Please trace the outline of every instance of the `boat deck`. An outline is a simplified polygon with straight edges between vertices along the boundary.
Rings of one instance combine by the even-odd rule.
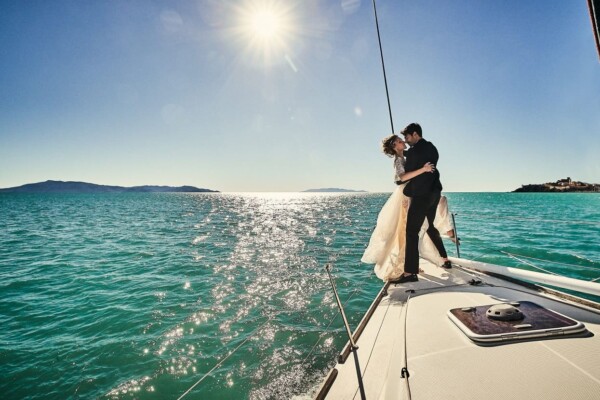
[[[425,271],[419,277],[419,282],[389,285],[386,295],[382,298],[357,342],[359,358],[367,399],[564,399],[600,399],[600,314],[597,310],[556,298],[508,281],[460,268],[445,270],[423,262],[420,267]],[[530,301],[579,321],[587,328],[586,332],[570,336],[564,335],[515,341],[504,341],[493,344],[479,344],[469,339],[447,315],[449,309],[497,304],[509,301]],[[326,396],[327,399],[360,399],[354,359],[351,353],[346,361],[336,364],[337,376]],[[408,369],[409,379],[401,377],[404,366]],[[482,281],[481,285],[468,284],[473,279]]]

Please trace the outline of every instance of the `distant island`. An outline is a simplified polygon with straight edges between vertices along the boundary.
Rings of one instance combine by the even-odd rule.
[[[0,189],[0,193],[111,193],[134,192],[156,193],[179,192],[218,192],[218,191],[190,186],[170,187],[172,186],[157,186],[149,185],[129,187],[100,185],[91,183],[68,181],[60,181],[48,180],[48,181],[23,185],[16,187]]]
[[[322,188],[320,189],[310,189],[302,191],[304,192],[334,192],[338,193],[349,192],[367,192],[363,190],[354,190],[338,188]]]
[[[512,192],[600,192],[600,184],[593,184],[570,180],[572,179],[568,177],[565,179],[560,179],[555,182],[552,182],[540,184],[533,184],[523,185]]]

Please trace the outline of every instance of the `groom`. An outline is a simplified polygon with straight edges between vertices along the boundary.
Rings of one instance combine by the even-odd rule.
[[[441,195],[442,186],[439,179],[440,175],[437,168],[430,173],[423,173],[410,180],[404,189],[404,194],[412,199],[408,211],[406,229],[406,245],[404,275],[394,282],[401,283],[418,281],[419,263],[419,232],[426,217],[429,225],[427,232],[437,250],[442,258],[446,260],[442,266],[446,268],[451,268],[451,264],[447,259],[447,254],[438,230],[434,226],[436,211]],[[436,147],[428,141],[422,138],[422,127],[416,123],[411,123],[402,130],[406,142],[412,147],[404,153],[406,157],[405,172],[414,171],[422,167],[428,162],[437,164],[439,157]]]

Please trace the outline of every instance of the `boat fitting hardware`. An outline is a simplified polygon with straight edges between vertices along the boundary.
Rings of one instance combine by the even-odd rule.
[[[517,308],[510,304],[497,304],[492,306],[487,310],[486,314],[489,318],[497,320],[506,321],[520,320],[525,318],[524,314]]]

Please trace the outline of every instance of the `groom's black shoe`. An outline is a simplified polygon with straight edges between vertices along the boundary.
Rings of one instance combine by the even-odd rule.
[[[446,261],[442,264],[442,268],[449,269],[453,268],[452,267],[452,265],[450,261]]]
[[[399,283],[412,282],[416,282],[419,280],[417,274],[412,274],[408,275],[403,275],[397,279],[390,282],[391,283]]]

